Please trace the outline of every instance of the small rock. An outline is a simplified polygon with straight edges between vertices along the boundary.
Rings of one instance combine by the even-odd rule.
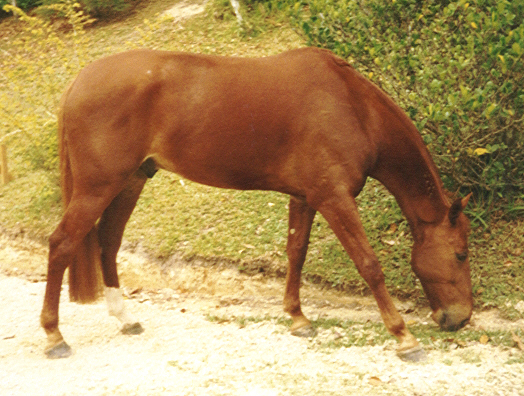
[[[523,314],[524,312],[524,300],[521,300],[523,301],[519,301],[517,304],[516,303],[514,307],[519,313]]]

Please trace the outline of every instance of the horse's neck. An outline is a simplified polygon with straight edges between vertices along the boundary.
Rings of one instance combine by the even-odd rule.
[[[409,222],[415,238],[420,225],[426,223],[433,223],[441,221],[448,209],[447,201],[442,188],[442,182],[427,150],[414,126],[410,126],[409,130],[405,130],[399,133],[395,133],[393,138],[388,141],[379,152],[375,169],[371,176],[378,180],[393,194]]]

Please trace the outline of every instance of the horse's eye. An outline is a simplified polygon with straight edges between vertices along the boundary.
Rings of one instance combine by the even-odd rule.
[[[458,261],[463,262],[467,259],[468,255],[467,251],[462,253],[456,253],[456,257]]]

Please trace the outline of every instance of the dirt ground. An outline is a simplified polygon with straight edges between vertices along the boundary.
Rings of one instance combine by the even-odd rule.
[[[235,318],[283,317],[281,302],[283,280],[246,276],[228,267],[207,268],[172,262],[168,271],[162,271],[159,265],[139,251],[124,251],[120,256],[120,266],[129,309],[137,316],[146,330],[139,336],[122,336],[118,321],[107,314],[105,304],[79,305],[68,302],[65,284],[60,308],[62,333],[74,350],[73,357],[61,360],[47,360],[44,355],[45,335],[38,322],[45,286],[46,246],[19,236],[0,238],[0,345],[0,395],[332,395],[524,395],[524,363],[510,363],[524,353],[515,348],[502,348],[475,343],[464,347],[430,351],[428,362],[416,364],[402,362],[397,358],[393,339],[380,346],[329,348],[328,343],[339,336],[336,328],[321,330],[315,338],[300,338],[290,335],[286,326],[274,319],[240,324]],[[346,296],[332,291],[322,291],[311,284],[302,288],[304,311],[311,318],[336,318],[361,322],[381,320],[373,299]],[[472,326],[479,328],[522,328],[524,324],[504,321],[494,311],[475,315]],[[428,321],[426,311],[417,311],[403,316],[410,323]],[[408,303],[397,303],[402,312],[413,310]]]

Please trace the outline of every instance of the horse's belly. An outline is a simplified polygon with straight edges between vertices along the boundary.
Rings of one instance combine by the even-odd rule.
[[[241,157],[233,161],[228,161],[228,159],[218,154],[215,158],[205,156],[186,154],[184,158],[176,157],[165,157],[161,155],[152,155],[158,167],[177,174],[185,178],[198,183],[221,188],[248,190],[258,189],[269,190],[277,189],[278,183],[275,182],[279,177],[268,172],[265,167],[253,167],[251,161],[242,161]]]

